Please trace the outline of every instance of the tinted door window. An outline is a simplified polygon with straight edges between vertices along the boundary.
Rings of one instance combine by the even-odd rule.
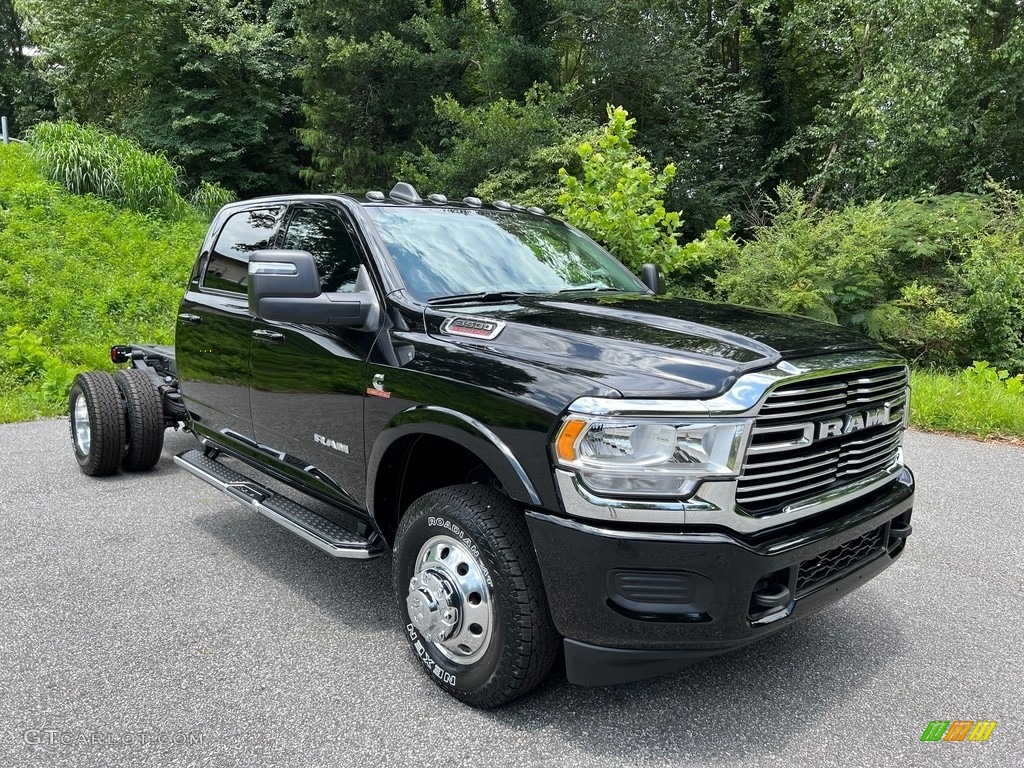
[[[219,235],[209,259],[203,281],[205,288],[241,293],[246,293],[246,287],[249,253],[270,247],[276,226],[279,209],[258,209],[236,213],[230,217]]]
[[[288,225],[283,244],[283,248],[310,252],[317,263],[322,290],[333,292],[355,292],[360,259],[354,242],[344,222],[336,213],[324,208],[300,208],[295,211]]]

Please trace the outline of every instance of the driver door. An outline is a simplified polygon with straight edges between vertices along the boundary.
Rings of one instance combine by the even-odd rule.
[[[354,329],[256,320],[253,324],[251,348],[251,383],[250,398],[255,437],[280,472],[359,509],[365,509],[365,451],[363,435],[363,402],[366,385],[366,362],[375,335]],[[311,252],[317,263],[323,291],[352,292],[363,256],[342,209],[334,205],[309,203],[295,205],[289,210],[279,247]]]

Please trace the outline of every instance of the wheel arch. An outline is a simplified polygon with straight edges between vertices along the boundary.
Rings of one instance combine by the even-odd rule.
[[[454,410],[438,406],[416,406],[396,415],[374,443],[367,465],[367,498],[370,512],[382,534],[392,544],[402,513],[414,499],[429,491],[448,485],[493,480],[511,499],[522,504],[541,506],[540,495],[525,469],[505,442],[488,427],[472,417]]]

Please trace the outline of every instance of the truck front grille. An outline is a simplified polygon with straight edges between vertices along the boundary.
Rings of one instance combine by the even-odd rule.
[[[899,451],[907,400],[908,370],[903,366],[888,366],[804,379],[776,386],[764,401],[756,418],[751,443],[737,487],[737,504],[751,514],[759,516],[775,513],[789,505],[866,478],[893,464]]]

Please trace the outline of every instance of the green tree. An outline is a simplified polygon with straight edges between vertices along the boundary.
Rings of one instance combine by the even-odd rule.
[[[386,4],[370,0],[357,0],[343,4],[320,0],[297,8],[298,40],[301,62],[299,69],[303,84],[305,125],[301,131],[302,142],[312,151],[313,167],[305,172],[306,179],[316,188],[365,189],[387,185],[402,152],[428,140],[434,120],[433,95],[447,93],[462,95],[462,76],[470,62],[461,46],[465,0],[448,0],[442,3],[401,0]]]
[[[621,104],[637,122],[639,146],[658,164],[672,163],[677,171],[665,194],[668,204],[681,213],[692,236],[712,226],[723,213],[741,208],[747,199],[757,196],[757,181],[765,157],[760,142],[762,96],[748,60],[751,48],[738,4],[724,0],[705,0],[696,4],[685,0],[564,0],[555,45],[562,51],[563,77],[579,83],[587,111],[596,117],[603,114],[606,103]]]
[[[565,220],[589,234],[635,270],[648,261],[658,263],[666,272],[681,269],[686,254],[677,241],[680,218],[678,213],[667,211],[664,204],[664,195],[675,174],[675,168],[670,164],[659,172],[654,171],[650,162],[632,147],[631,140],[636,133],[635,122],[623,108],[608,106],[608,124],[594,145],[586,141],[577,148],[582,161],[583,178],[579,179],[562,169],[560,175],[564,188],[559,200]]]
[[[910,0],[896,4],[879,0],[817,0],[794,3],[782,29],[792,61],[817,63],[812,66],[826,70],[826,90],[818,94],[814,115],[790,140],[786,152],[802,156],[808,164],[807,189],[813,204],[932,192],[980,190],[987,175],[1021,186],[1019,169],[1024,161],[1024,93],[1018,84],[1024,80],[1024,10],[1016,0]]]
[[[599,138],[599,125],[587,119],[576,117],[569,108],[571,93],[553,92],[549,86],[539,84],[529,91],[522,102],[502,98],[478,107],[463,107],[450,95],[434,100],[440,138],[437,150],[426,147],[407,156],[401,167],[402,176],[425,188],[456,195],[475,194],[488,199],[505,199],[556,209],[560,192],[559,168],[567,167],[578,173],[581,167],[577,149],[582,141]]]
[[[467,46],[474,64],[466,73],[469,81],[487,101],[497,98],[520,99],[537,83],[557,84],[557,52],[555,48],[555,25],[558,13],[558,3],[550,0],[484,0],[479,7],[468,11],[469,28]]]
[[[11,0],[0,0],[0,114],[9,118],[9,130],[12,135],[16,135],[36,121],[49,118],[54,114],[52,97],[36,71],[31,65],[28,52],[33,46],[24,28],[22,19]]]
[[[299,151],[295,136],[298,81],[289,76],[294,66],[290,48],[292,0],[28,0],[16,0],[42,50],[38,63],[45,79],[55,89],[60,116],[106,127],[136,137],[147,148],[163,151],[184,170],[191,185],[203,180],[221,183],[245,195],[295,186]]]
[[[150,87],[140,109],[124,118],[122,125],[148,148],[169,154],[194,184],[202,180],[234,189],[244,196],[288,191],[297,188],[300,154],[296,132],[299,105],[298,82],[292,76],[294,65],[286,19],[280,15],[285,4],[272,3],[266,11],[259,3],[224,0],[198,0],[182,26],[182,37],[175,45],[165,87]]]

